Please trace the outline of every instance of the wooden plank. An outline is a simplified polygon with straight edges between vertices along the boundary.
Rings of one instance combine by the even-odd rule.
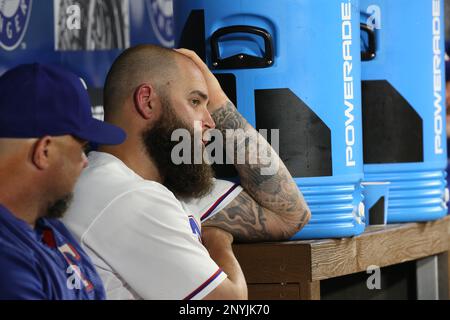
[[[303,300],[320,300],[320,281],[307,281],[300,283],[300,299]]]
[[[354,238],[345,238],[347,239],[331,240],[313,243],[311,246],[312,280],[320,280],[352,273],[357,269],[357,244]]]
[[[353,238],[337,240],[330,239],[316,242],[311,244],[312,280],[320,280],[366,271],[368,266],[375,265],[382,267],[414,260],[447,251],[449,247],[447,232],[449,218],[433,222],[423,223],[414,223],[398,225],[390,225],[383,227],[369,228],[363,235]]]
[[[362,237],[358,244],[358,268],[355,272],[365,271],[369,265],[377,265],[382,267],[419,259],[447,251],[449,247],[448,237],[446,235],[449,219],[425,223],[419,223],[404,225],[395,230],[385,232],[377,233],[367,237]]]
[[[246,278],[247,283],[252,284],[275,283],[296,283],[311,279],[311,274],[310,249],[308,245],[291,245],[289,241],[284,243],[268,243],[235,245],[233,248],[234,253],[240,264]]]
[[[300,299],[300,293],[299,284],[250,284],[248,286],[249,300],[296,300]]]
[[[450,224],[450,216],[437,221],[425,223],[414,223],[369,227],[363,235],[354,238],[283,242],[279,243],[240,244],[234,245],[234,251],[249,284],[297,283],[307,281],[316,281],[364,271],[371,265],[383,267],[408,261],[416,260],[424,257],[441,253],[449,250]]]

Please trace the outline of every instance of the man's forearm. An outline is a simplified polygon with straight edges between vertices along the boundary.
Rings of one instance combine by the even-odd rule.
[[[241,268],[232,250],[231,241],[224,237],[224,232],[219,229],[211,228],[204,228],[202,232],[202,240],[205,247],[208,251],[211,257],[216,263],[227,275],[228,279],[227,278],[228,283],[218,294],[209,298],[217,299],[215,298],[224,299],[247,299],[248,297],[247,284]]]
[[[277,154],[268,143],[239,113],[231,102],[227,101],[223,106],[212,113],[212,116],[216,124],[216,128],[222,131],[223,136],[227,137],[227,130],[234,130],[241,129],[246,134],[237,136],[237,142],[234,138],[226,141],[226,146],[228,150],[232,149],[234,152],[234,157],[233,162],[240,176],[241,184],[248,194],[261,206],[275,213],[289,221],[297,221],[300,227],[306,223],[309,217],[309,210],[296,184],[291,175]],[[239,163],[238,153],[245,151],[245,163]],[[263,172],[268,166],[277,168],[269,174]]]
[[[232,284],[234,288],[229,292],[233,292],[233,299],[237,298],[240,299],[248,299],[247,285],[243,273],[239,264],[232,251],[231,246],[225,248],[221,247],[212,248],[208,249],[211,257],[223,271],[227,274],[228,278]]]
[[[241,184],[245,190],[234,199],[229,205],[203,224],[223,229],[232,234],[237,241],[261,241],[284,240],[289,239],[309,221],[310,212],[303,198],[289,172],[266,140],[239,114],[222,89],[219,82],[206,65],[195,52],[184,49],[175,50],[188,57],[198,66],[204,77],[208,87],[209,102],[208,109],[216,124],[216,128],[222,131],[222,137],[227,137],[227,130],[240,130],[244,132],[243,137],[238,137],[238,141],[234,145],[234,138],[229,140],[225,138],[227,146],[227,160],[230,160],[229,150],[234,151],[233,162],[240,176]],[[244,162],[239,156],[244,151]]]

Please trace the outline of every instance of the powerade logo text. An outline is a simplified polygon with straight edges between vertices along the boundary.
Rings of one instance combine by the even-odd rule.
[[[441,43],[441,0],[433,0],[433,7],[432,11],[433,19],[433,75],[434,99],[434,123],[435,141],[434,146],[435,154],[443,154],[442,136],[444,123],[442,113],[442,74],[441,69],[442,63],[440,43]]]
[[[341,3],[342,33],[342,51],[344,63],[343,66],[344,94],[345,117],[346,121],[345,122],[346,162],[346,167],[354,167],[356,164],[354,157],[355,133],[354,120],[354,82],[352,69],[353,67],[353,59],[351,50],[353,41],[352,38],[352,24],[351,20],[352,16],[351,7],[351,2],[346,3]]]
[[[173,0],[149,0],[147,3],[147,9],[154,33],[162,46],[169,47],[174,47],[173,14]]]
[[[0,0],[0,47],[10,51],[15,49],[21,42],[26,32],[30,15],[32,0]]]

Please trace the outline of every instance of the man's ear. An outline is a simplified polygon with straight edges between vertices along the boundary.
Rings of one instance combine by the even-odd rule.
[[[155,113],[155,108],[158,107],[156,102],[158,97],[155,90],[153,86],[149,84],[141,84],[136,90],[134,96],[134,101],[135,107],[138,113],[146,120],[150,119]]]
[[[35,166],[40,170],[44,170],[48,168],[50,164],[50,147],[52,143],[52,138],[48,136],[46,136],[36,141],[32,154],[32,161]]]

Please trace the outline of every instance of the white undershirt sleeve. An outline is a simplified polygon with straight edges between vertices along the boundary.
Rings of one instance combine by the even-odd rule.
[[[188,201],[182,201],[182,205],[188,213],[194,215],[198,221],[204,222],[216,214],[223,209],[238,196],[243,189],[239,184],[234,183],[224,180],[214,179],[214,184],[210,193],[201,198],[192,199]]]

